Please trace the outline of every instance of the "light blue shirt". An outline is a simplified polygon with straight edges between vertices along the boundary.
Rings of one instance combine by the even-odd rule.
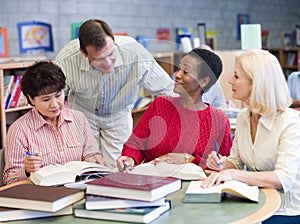
[[[291,97],[294,99],[300,99],[300,72],[295,72],[291,73],[288,77],[287,82]]]
[[[202,95],[202,98],[203,102],[207,102],[208,103],[212,106],[219,109],[224,110],[225,110],[226,106],[226,102],[224,94],[221,86],[218,80],[209,90]]]

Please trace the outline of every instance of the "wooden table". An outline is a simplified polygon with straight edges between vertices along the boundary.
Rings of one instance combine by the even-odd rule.
[[[171,210],[167,212],[150,224],[159,224],[168,223],[177,224],[194,223],[213,224],[217,223],[248,224],[261,222],[273,215],[280,206],[281,200],[279,193],[274,189],[261,189],[259,199],[259,203],[248,202],[230,195],[226,196],[223,202],[219,203],[182,203],[189,181],[183,181],[181,190],[170,195],[168,197],[171,201],[172,206]],[[50,222],[67,224],[68,223],[79,223],[77,224],[85,223],[89,224],[114,223],[120,224],[120,222],[114,222],[103,220],[98,220],[73,217],[73,215],[66,215],[66,216],[43,218],[9,222],[10,224],[17,223],[15,224],[38,223],[46,223]],[[19,182],[12,185],[8,185],[0,188],[2,190],[15,185],[22,184],[27,184],[31,182],[26,180],[26,181]]]

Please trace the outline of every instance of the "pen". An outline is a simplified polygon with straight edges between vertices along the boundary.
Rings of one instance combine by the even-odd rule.
[[[27,151],[24,153],[28,156],[33,156],[33,154],[32,154],[28,151]]]
[[[215,148],[218,159],[221,159],[219,157],[219,146],[217,141],[215,144]],[[220,168],[220,160],[219,160],[218,164],[218,168]]]
[[[122,168],[123,173],[125,173],[127,169],[128,165],[127,166],[126,160],[123,160],[123,170]]]

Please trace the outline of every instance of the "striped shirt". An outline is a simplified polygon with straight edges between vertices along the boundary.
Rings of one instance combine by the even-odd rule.
[[[30,153],[34,154],[39,152],[42,157],[42,167],[52,163],[57,164],[64,164],[70,161],[83,161],[87,158],[99,153],[99,147],[97,141],[93,136],[86,118],[81,112],[71,110],[67,108],[63,109],[59,119],[57,127],[53,126],[42,117],[35,108],[34,108],[14,122],[10,127],[7,134],[5,154],[5,165],[3,182],[7,184],[26,179],[24,162],[25,158],[25,152],[29,151]]]
[[[104,74],[91,66],[88,60],[79,50],[79,39],[71,40],[58,54],[55,61],[63,70],[67,78],[66,82],[69,91],[68,100],[72,108],[73,104],[80,108],[82,108],[86,111],[95,112],[98,114],[104,114],[117,113],[127,108],[132,108],[138,93],[139,87],[143,87],[149,91],[152,95],[175,95],[173,92],[174,82],[170,77],[155,60],[151,54],[136,41],[132,37],[119,36],[115,36],[115,44],[117,55],[114,70],[108,74]]]

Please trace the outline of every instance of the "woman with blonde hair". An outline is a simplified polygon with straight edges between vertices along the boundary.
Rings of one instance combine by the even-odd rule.
[[[229,82],[232,86],[233,98],[238,99],[246,103],[248,107],[243,109],[238,115],[234,142],[229,157],[223,156],[217,157],[216,153],[212,152],[208,157],[207,162],[208,167],[215,170],[220,171],[212,174],[203,182],[202,186],[207,187],[227,181],[236,180],[252,185],[277,189],[281,196],[282,202],[280,207],[275,215],[263,222],[264,224],[277,223],[300,223],[300,120],[298,115],[293,109],[289,108],[292,101],[289,92],[285,78],[280,65],[276,57],[267,51],[263,50],[248,50],[237,56],[236,61],[234,74]]]

